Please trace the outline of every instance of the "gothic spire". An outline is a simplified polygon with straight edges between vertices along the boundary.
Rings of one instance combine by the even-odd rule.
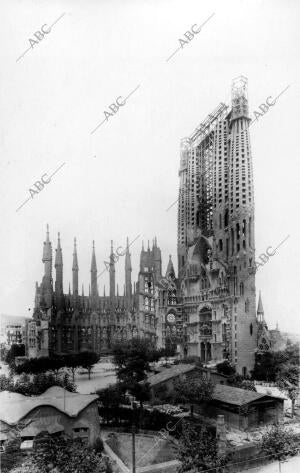
[[[74,242],[73,259],[73,263],[72,270],[77,270],[78,272],[79,267],[78,267],[77,250],[77,245],[76,238],[74,238]]]
[[[42,261],[44,264],[44,274],[41,286],[41,304],[47,308],[51,307],[52,303],[53,286],[52,285],[52,245],[49,238],[49,226],[47,223],[46,230],[46,240],[43,246],[43,254]]]
[[[131,260],[131,256],[129,250],[129,240],[127,236],[126,254],[125,257],[125,289],[126,303],[126,307],[129,308],[131,304],[132,292],[131,274],[132,272]]]
[[[73,295],[78,295],[78,273],[79,269],[78,264],[77,253],[76,238],[74,238],[74,242],[73,259],[72,274],[73,272]]]
[[[262,301],[261,295],[261,291],[259,291],[259,296],[257,312],[257,317],[259,322],[264,322],[264,311]]]
[[[60,234],[58,231],[58,239],[56,252],[55,261],[56,276],[55,287],[55,291],[58,295],[58,293],[63,294],[63,264],[62,251],[60,239]]]
[[[169,255],[169,260],[166,272],[166,277],[169,276],[175,277],[173,276],[175,276],[175,272],[172,260],[172,255]]]
[[[115,258],[113,250],[113,242],[111,239],[111,245],[110,264],[109,274],[110,276],[110,296],[111,300],[110,301],[112,305],[114,303],[115,291]]]
[[[90,294],[92,298],[92,309],[96,309],[97,303],[98,290],[97,285],[97,268],[95,252],[95,242],[93,241],[92,253],[91,268],[91,290]]]

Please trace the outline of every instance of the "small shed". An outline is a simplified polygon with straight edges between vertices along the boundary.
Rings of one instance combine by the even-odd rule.
[[[283,415],[283,406],[284,400],[283,398],[229,386],[217,384],[212,395],[212,399],[208,402],[195,405],[195,412],[209,418],[217,418],[217,415],[224,415],[225,423],[229,426],[237,428],[241,430],[254,429],[269,424],[278,423]]]

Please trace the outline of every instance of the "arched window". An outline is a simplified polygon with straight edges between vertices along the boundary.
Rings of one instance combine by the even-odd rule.
[[[253,333],[253,325],[251,322],[250,327],[250,334],[252,337]]]
[[[228,225],[228,219],[229,213],[228,209],[226,209],[224,219],[224,224],[226,228]]]
[[[242,229],[243,237],[246,238],[246,221],[247,220],[243,219],[243,225]]]
[[[248,234],[249,238],[249,245],[251,248],[251,240],[252,236],[251,233],[252,217],[250,217],[249,220],[249,230]]]
[[[219,250],[222,251],[223,249],[223,243],[222,239],[219,239]]]
[[[222,217],[220,213],[219,218],[219,227],[221,230],[222,226]]]
[[[237,275],[236,277],[237,272],[237,268],[238,267],[234,266],[234,270],[233,285],[233,292],[235,296],[237,293]]]
[[[248,313],[249,309],[249,302],[248,298],[245,302],[245,312]]]
[[[232,228],[231,229],[231,252],[233,256],[234,253],[234,232]]]
[[[240,237],[240,227],[239,223],[236,223],[236,238],[239,239]]]
[[[240,284],[240,294],[241,296],[244,295],[244,285],[242,281]]]

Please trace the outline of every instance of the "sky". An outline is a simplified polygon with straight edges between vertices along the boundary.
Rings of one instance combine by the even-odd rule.
[[[277,323],[282,330],[300,333],[298,310],[299,252],[299,160],[298,153],[299,53],[298,0],[229,0],[225,1],[184,0],[88,0],[58,1],[2,0],[0,7],[2,25],[0,34],[1,64],[0,106],[2,112],[0,178],[0,253],[0,313],[27,316],[32,313],[35,281],[41,282],[43,273],[42,252],[47,222],[54,249],[60,232],[64,263],[64,289],[67,293],[72,277],[73,237],[77,238],[80,283],[88,294],[92,245],[95,239],[98,273],[103,271],[110,252],[110,240],[115,248],[137,238],[131,248],[134,281],[137,277],[141,245],[156,237],[162,251],[164,271],[171,253],[177,266],[177,206],[167,209],[178,196],[178,177],[180,140],[192,132],[220,102],[229,103],[232,79],[240,75],[248,77],[249,109],[253,118],[261,105],[281,94],[273,105],[252,124],[250,133],[254,167],[256,260],[269,247],[275,248],[288,237],[257,273],[256,289],[261,290],[266,319],[271,328]],[[121,294],[124,281],[124,258],[120,257],[115,268]],[[108,291],[108,275],[105,271],[99,278],[99,292]],[[34,184],[43,178],[45,184],[38,193]],[[201,29],[195,36],[185,32]]]

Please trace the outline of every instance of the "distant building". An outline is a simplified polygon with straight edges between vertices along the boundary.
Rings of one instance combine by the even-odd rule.
[[[280,422],[283,416],[284,399],[283,398],[229,386],[217,384],[214,389],[211,401],[199,404],[194,407],[196,413],[208,418],[216,420],[218,415],[224,415],[226,425],[243,430],[260,427],[266,425]]]
[[[7,345],[10,346],[14,344],[22,344],[23,342],[23,331],[24,329],[22,325],[19,325],[11,324],[6,326],[5,330],[6,340]]]
[[[31,320],[27,317],[23,317],[15,315],[10,315],[0,314],[0,343],[10,347],[14,343],[24,343],[23,339],[24,337],[24,329],[26,320]]]
[[[9,348],[13,344],[21,344],[25,343],[24,339],[25,329],[25,324],[28,319],[24,317],[12,316],[5,315],[1,314],[0,319],[0,343]]]
[[[60,387],[55,386],[48,389],[41,396],[26,396],[16,393],[6,391],[0,392],[0,417],[1,443],[5,448],[5,443],[17,438],[21,439],[21,448],[25,448],[32,447],[34,439],[39,433],[47,431],[53,437],[64,433],[73,438],[80,437],[92,446],[100,435],[100,422],[98,414],[97,399],[98,395],[91,395],[72,393]]]

